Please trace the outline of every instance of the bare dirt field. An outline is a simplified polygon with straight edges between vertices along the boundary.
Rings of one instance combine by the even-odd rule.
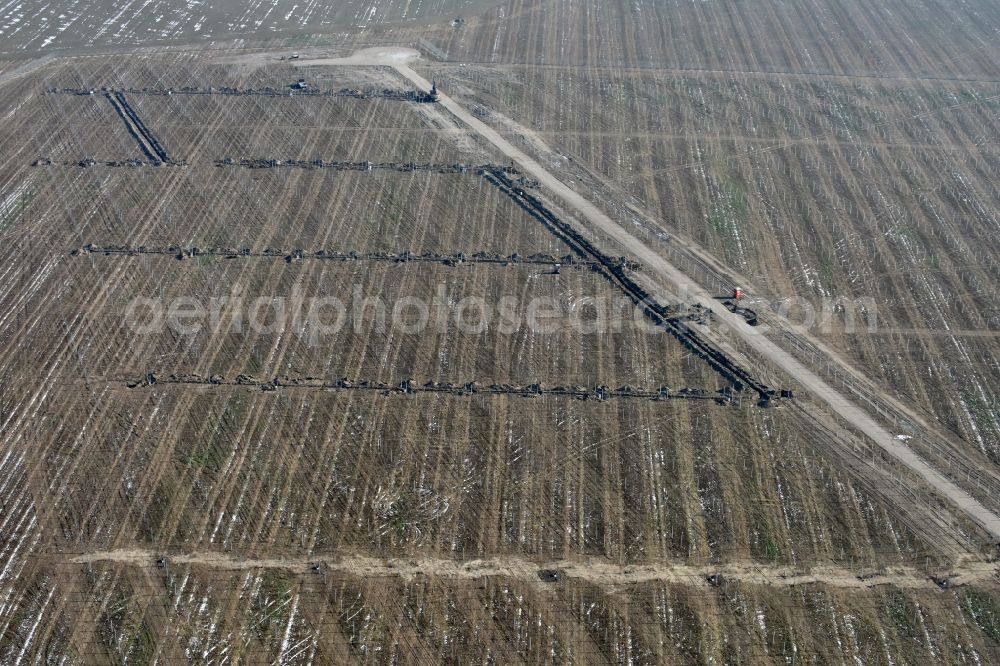
[[[287,60],[290,50],[77,55],[49,60],[0,83],[0,549],[0,663],[991,663],[1000,659],[1000,602],[995,539],[981,516],[1000,514],[997,313],[989,287],[996,274],[998,83],[990,6],[810,6],[614,3],[512,2],[489,9],[414,3],[356,9],[361,21],[462,13],[465,20],[350,34],[341,45]],[[703,290],[724,292],[741,283],[762,316],[762,334],[825,378],[841,363],[928,423],[908,425],[861,401],[860,405],[983,515],[869,439],[694,303],[554,188],[511,164],[512,155],[463,118],[466,111],[493,130]],[[785,330],[799,313],[766,304],[836,297],[877,310],[877,328],[845,331],[845,323]],[[267,31],[273,16],[303,9],[253,6],[226,31]],[[146,8],[131,12],[138,28],[93,38],[95,45],[146,39]],[[1,19],[15,48],[36,49],[40,28]],[[448,97],[436,104],[413,85],[417,74],[436,81]],[[163,39],[187,39],[197,7],[182,19]],[[925,455],[939,429],[948,458]],[[613,311],[607,329],[594,326],[604,303]],[[929,437],[911,445],[905,434],[920,427]]]
[[[0,37],[3,41],[3,51],[15,53],[71,48],[171,43],[176,41],[208,43],[220,38],[271,35],[282,35],[290,42],[308,43],[312,31],[342,30],[346,39],[352,33],[381,29],[387,25],[440,23],[445,25],[465,13],[476,13],[494,4],[496,0],[380,0],[375,2],[348,0],[324,5],[280,0],[241,2],[228,1],[197,4],[179,0],[116,3],[105,0],[71,0],[37,8],[11,1],[0,8]]]

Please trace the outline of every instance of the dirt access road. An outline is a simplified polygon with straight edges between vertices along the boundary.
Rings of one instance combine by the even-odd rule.
[[[495,130],[476,118],[457,102],[442,93],[440,105],[508,157],[565,203],[575,209],[594,225],[615,239],[649,269],[664,279],[679,293],[688,293],[712,309],[717,319],[746,341],[755,351],[798,381],[806,390],[819,399],[906,467],[915,472],[1000,541],[1000,517],[920,458],[859,406],[848,399],[787,352],[726,309],[724,305],[641,241],[556,177],[540,164],[506,140]],[[408,58],[382,59],[379,64],[390,64],[403,76],[420,89],[429,90],[432,84],[406,65]]]
[[[241,558],[218,552],[196,552],[173,556],[164,556],[154,551],[141,549],[122,549],[65,555],[73,564],[107,562],[153,567],[162,556],[164,565],[191,565],[224,570],[281,569],[300,573],[315,572],[314,566],[319,565],[319,573],[337,573],[367,577],[396,577],[408,580],[420,576],[473,580],[496,576],[528,582],[540,582],[539,571],[559,570],[567,577],[613,588],[643,582],[663,582],[690,585],[694,587],[711,587],[725,579],[778,588],[817,583],[837,588],[865,589],[888,584],[907,589],[935,590],[941,587],[925,573],[911,567],[892,567],[876,570],[850,569],[825,565],[810,567],[770,566],[754,562],[733,562],[715,566],[708,565],[657,564],[616,565],[602,558],[540,562],[512,556],[466,561],[427,557],[386,559],[360,555],[296,557]],[[946,588],[993,581],[1000,571],[1000,563],[962,561],[940,574],[939,578],[949,581]]]

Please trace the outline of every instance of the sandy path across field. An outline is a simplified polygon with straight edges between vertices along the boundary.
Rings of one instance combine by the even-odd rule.
[[[540,572],[554,570],[569,578],[612,587],[642,582],[662,582],[706,586],[728,579],[758,585],[786,587],[816,583],[838,588],[863,589],[889,584],[907,589],[937,589],[938,585],[925,573],[911,567],[894,567],[866,571],[829,565],[818,565],[805,568],[766,565],[754,562],[733,562],[716,566],[663,563],[649,563],[622,566],[598,558],[537,562],[523,558],[507,556],[479,560],[461,561],[439,558],[381,558],[358,555],[336,556],[242,558],[219,552],[194,552],[164,558],[163,566],[196,566],[225,570],[281,569],[310,574],[318,566],[316,573],[338,573],[366,577],[396,577],[406,579],[422,576],[471,580],[494,576],[527,581],[540,581]],[[76,564],[110,562],[149,567],[157,566],[158,553],[137,548],[92,552],[69,557],[69,562]],[[1000,563],[970,561],[958,564],[941,574],[940,578],[948,580],[948,587],[986,582],[997,579]],[[711,582],[709,576],[721,577]]]

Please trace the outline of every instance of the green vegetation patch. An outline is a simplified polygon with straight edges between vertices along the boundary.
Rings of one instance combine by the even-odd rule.
[[[139,613],[130,593],[119,587],[100,619],[100,632],[102,639],[109,649],[113,658],[113,664],[151,664],[155,653],[155,639],[151,628]]]
[[[984,591],[973,589],[966,589],[960,595],[960,601],[962,609],[975,625],[995,643],[1000,644],[1000,604],[994,596]]]
[[[721,188],[718,199],[713,205],[708,215],[708,226],[711,233],[719,239],[726,253],[728,259],[733,260],[740,228],[746,226],[749,209],[745,190],[740,182],[730,178]]]
[[[919,638],[919,615],[916,607],[901,589],[893,589],[886,599],[885,608],[888,616],[901,635],[912,638]]]

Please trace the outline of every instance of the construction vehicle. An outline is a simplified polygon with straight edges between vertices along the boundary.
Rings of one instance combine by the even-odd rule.
[[[717,296],[716,299],[723,301],[723,305],[731,312],[743,317],[750,326],[758,326],[758,320],[756,312],[748,308],[744,308],[739,304],[745,295],[741,287],[735,286],[729,296]]]

